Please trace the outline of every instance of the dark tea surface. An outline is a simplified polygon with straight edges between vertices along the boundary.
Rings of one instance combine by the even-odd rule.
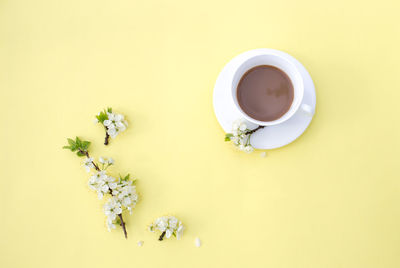
[[[294,91],[292,83],[289,77],[281,70],[273,66],[265,65],[260,65],[248,70],[242,77],[238,85],[237,92],[237,100],[242,110],[249,116],[254,119],[261,121],[273,121],[283,116],[290,109],[294,96]]]

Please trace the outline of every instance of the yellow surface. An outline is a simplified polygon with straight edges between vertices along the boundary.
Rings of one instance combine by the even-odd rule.
[[[353,268],[400,267],[400,172],[399,168],[400,104],[400,25],[398,1],[320,1],[316,0],[258,1],[81,1],[2,1],[0,5],[0,100],[1,114],[0,149],[1,153],[0,206],[0,267],[258,267]],[[212,106],[212,91],[218,73],[229,60],[243,51],[263,47],[280,49],[293,55],[305,65],[315,82],[317,90],[317,113],[309,128],[300,139],[286,147],[268,152],[266,158],[260,158],[259,152],[249,155],[235,151],[230,144],[223,142],[224,133],[214,117]],[[110,233],[106,230],[102,204],[87,186],[88,176],[80,165],[82,160],[62,148],[68,138],[76,135],[92,141],[92,155],[115,157],[114,174],[130,172],[137,178],[141,199],[132,216],[126,216],[129,239],[125,240],[120,229]],[[128,116],[130,128],[107,147],[103,146],[103,128],[92,123],[93,116],[107,105]],[[159,243],[155,235],[147,232],[146,225],[156,217],[169,212],[182,219],[187,228],[182,241],[170,240]],[[196,235],[204,242],[200,249],[193,246]],[[144,247],[137,247],[137,240],[144,240]]]

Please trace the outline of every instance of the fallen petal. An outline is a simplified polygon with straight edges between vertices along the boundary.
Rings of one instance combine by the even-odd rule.
[[[201,245],[201,241],[197,236],[195,239],[195,245],[196,247],[200,247]]]

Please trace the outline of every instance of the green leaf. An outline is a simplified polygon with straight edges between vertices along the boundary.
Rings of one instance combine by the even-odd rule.
[[[77,155],[80,157],[86,156],[85,155],[83,152],[79,151],[78,150]]]
[[[83,141],[78,137],[76,137],[75,140],[67,138],[69,145],[70,146],[64,146],[63,149],[68,149],[72,151],[73,152],[80,151],[84,151],[82,152],[77,152],[77,155],[80,156],[85,156],[85,154],[84,152],[86,152],[90,144],[90,142],[88,141]]]
[[[83,149],[86,151],[90,145],[91,143],[88,141],[83,141],[82,144]]]
[[[81,148],[82,146],[82,141],[78,138],[80,137],[76,137],[76,141],[75,141],[78,148]]]
[[[67,139],[70,146],[71,146],[75,145],[75,141],[69,138]]]
[[[112,109],[113,108],[109,107],[107,108],[107,112],[112,113]]]
[[[225,136],[225,141],[230,141],[233,136],[233,134],[229,133],[228,132]]]
[[[120,175],[119,176],[120,180],[123,181],[128,181],[130,178],[130,174],[128,174],[124,177]],[[134,179],[132,182],[134,183]]]
[[[101,123],[103,124],[104,121],[108,119],[107,111],[105,108],[103,112],[102,110],[99,115],[96,116],[97,120]]]

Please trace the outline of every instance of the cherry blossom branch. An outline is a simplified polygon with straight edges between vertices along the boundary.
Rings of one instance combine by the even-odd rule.
[[[173,216],[169,215],[170,216],[163,216],[156,219],[148,228],[150,232],[160,231],[162,233],[161,234],[158,239],[159,241],[163,241],[164,239],[168,239],[173,236],[177,238],[178,240],[182,237],[183,233],[184,227],[181,221],[180,220]]]
[[[232,141],[235,146],[240,150],[245,152],[250,153],[254,151],[254,147],[252,146],[250,141],[252,134],[261,129],[265,128],[265,126],[260,125],[258,126],[254,129],[249,129],[247,123],[244,119],[238,119],[233,122],[232,129],[232,133],[226,133],[225,136],[225,141]]]
[[[120,224],[123,230],[125,238],[127,239],[127,234],[126,225],[123,219],[122,213],[117,215],[119,217],[121,222]],[[81,149],[79,149],[79,152],[84,155],[89,159],[90,159],[90,155],[89,155],[88,151],[84,151]],[[91,161],[91,162],[96,170],[99,171],[100,171],[100,169],[97,164],[93,161]],[[109,192],[112,196],[112,191],[113,190],[109,189]]]
[[[125,223],[123,219],[122,213],[120,214],[118,214],[119,219],[120,217],[121,222],[120,224],[123,230],[125,238],[127,239],[127,234],[126,227]],[[97,171],[100,171],[100,169],[93,160],[92,163],[93,165]],[[86,152],[84,152],[87,158],[90,158],[89,154],[86,150]],[[112,196],[112,191],[113,190],[109,189],[109,192]]]
[[[113,113],[112,108],[107,108],[102,111],[96,115],[95,123],[99,123],[104,127],[106,134],[105,133],[104,145],[108,145],[109,143],[109,139],[110,137],[115,138],[119,133],[124,132],[128,125],[128,123],[122,114]]]

